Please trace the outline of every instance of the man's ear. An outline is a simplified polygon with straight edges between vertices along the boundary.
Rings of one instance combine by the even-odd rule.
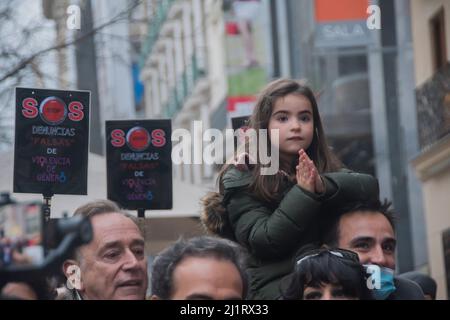
[[[66,260],[63,264],[63,272],[67,279],[67,283],[66,284],[69,289],[75,289],[79,291],[82,291],[82,286],[83,288],[81,277],[81,270],[78,264],[79,263],[74,260]]]
[[[163,300],[158,296],[153,294],[150,299],[151,300]]]

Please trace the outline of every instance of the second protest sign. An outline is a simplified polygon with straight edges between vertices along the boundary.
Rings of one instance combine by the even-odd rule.
[[[131,210],[171,209],[173,200],[172,189],[171,134],[171,120],[143,120],[141,121],[106,121],[107,159],[107,179],[108,199],[119,203],[123,208]]]

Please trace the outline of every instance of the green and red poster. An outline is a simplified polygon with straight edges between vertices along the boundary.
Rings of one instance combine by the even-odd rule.
[[[256,96],[267,83],[269,78],[270,52],[269,54],[270,33],[268,8],[263,1],[257,0],[232,0],[230,1],[225,1],[223,6],[225,19],[226,41],[226,64],[228,80],[228,91],[227,106],[228,122],[233,118],[247,116],[251,114],[256,100]]]

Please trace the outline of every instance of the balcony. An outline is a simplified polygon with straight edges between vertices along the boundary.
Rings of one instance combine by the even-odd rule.
[[[151,20],[149,24],[147,36],[143,44],[139,60],[139,68],[143,70],[147,57],[150,56],[157,41],[159,37],[162,27],[167,20],[169,11],[171,7],[177,0],[159,0],[155,12],[155,16]]]
[[[417,112],[418,122],[418,130],[420,147],[422,151],[429,148],[450,133],[450,64],[448,64],[440,70],[428,81],[420,87],[416,89]]]
[[[192,95],[193,91],[198,80],[205,74],[204,70],[203,70],[198,67],[197,58],[195,54],[194,54],[189,65],[184,72],[179,78],[176,82],[176,84],[169,95],[169,100],[166,105],[163,109],[163,115],[168,118],[171,118],[177,114],[182,108],[184,103],[189,96]]]

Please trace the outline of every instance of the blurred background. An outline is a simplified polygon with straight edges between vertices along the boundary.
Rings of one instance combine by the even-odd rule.
[[[397,272],[417,270],[430,274],[438,283],[438,298],[447,299],[450,288],[450,2],[445,0],[248,0],[244,1],[232,0],[1,0],[0,5],[0,165],[1,169],[0,192],[12,192],[15,102],[14,91],[15,86],[92,91],[88,196],[55,196],[52,205],[52,217],[70,216],[74,209],[90,200],[106,198],[106,179],[104,123],[108,120],[171,118],[173,129],[182,128],[193,130],[193,120],[202,120],[204,130],[211,128],[224,130],[231,127],[231,118],[250,115],[259,90],[272,79],[283,77],[305,79],[318,95],[319,108],[329,142],[338,156],[350,169],[375,175],[380,180],[381,196],[392,200],[398,217],[397,231],[398,243]],[[199,200],[207,191],[215,189],[217,167],[203,164],[174,166],[174,206],[172,210],[147,212],[146,234],[149,259],[181,235],[188,237],[204,233],[199,224]],[[376,23],[377,12],[367,10],[370,4],[380,7],[381,29],[369,29],[368,20]],[[39,195],[13,194],[17,200],[41,200]],[[73,4],[79,13],[68,9]]]

